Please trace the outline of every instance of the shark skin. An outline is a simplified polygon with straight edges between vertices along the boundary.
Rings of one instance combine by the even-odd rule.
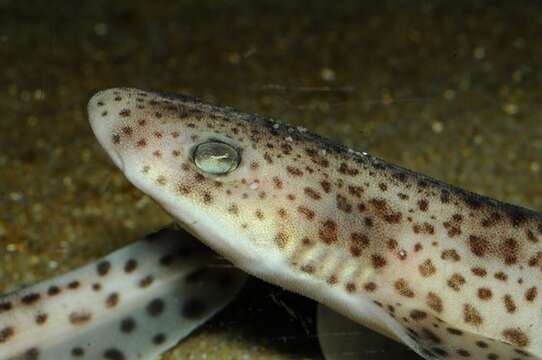
[[[244,283],[246,275],[218,258],[212,251],[183,231],[165,228],[87,265],[59,276],[0,297],[0,360],[62,360],[66,359],[113,360],[152,360],[170,348],[215,314],[233,299]]]
[[[247,273],[315,300],[355,322],[403,343],[424,359],[542,359],[542,327],[540,285],[542,278],[542,214],[469,192],[350,149],[302,129],[286,125],[264,117],[206,103],[194,97],[126,88],[103,90],[94,95],[88,105],[89,120],[96,137],[113,161],[133,184],[154,199],[183,226],[203,242]]]

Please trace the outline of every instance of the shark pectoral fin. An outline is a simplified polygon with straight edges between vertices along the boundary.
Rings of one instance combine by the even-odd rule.
[[[504,359],[525,360],[529,359],[540,360],[541,358],[532,354],[525,348],[480,335],[463,329],[459,329],[441,319],[421,310],[403,308],[395,314],[406,330],[408,339],[403,340],[426,360],[441,360],[482,359],[497,360]]]
[[[7,335],[0,338],[0,359],[27,359],[56,360],[60,359],[151,360],[174,345],[231,301],[244,282],[246,275],[219,260],[215,254],[184,232],[163,230],[117,251],[91,264],[51,280],[3,297],[0,302],[12,304],[10,310],[0,315],[0,334]],[[32,305],[28,299],[37,299]]]
[[[326,360],[386,360],[391,359],[414,360],[418,360],[419,356],[407,347],[389,338],[367,328],[335,312],[324,305],[319,304],[317,314],[317,328],[319,340],[323,355]]]

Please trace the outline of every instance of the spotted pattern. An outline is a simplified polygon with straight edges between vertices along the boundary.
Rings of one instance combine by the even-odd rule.
[[[91,124],[103,146],[112,156],[131,159],[123,165],[137,174],[137,185],[165,207],[175,201],[206,217],[206,223],[215,233],[236,235],[222,238],[228,247],[211,238],[203,238],[211,247],[224,250],[224,257],[246,260],[244,270],[313,298],[322,299],[322,292],[340,290],[366,304],[392,306],[396,310],[387,314],[406,331],[398,335],[408,344],[421,344],[418,353],[427,358],[460,359],[464,358],[489,359],[522,358],[520,353],[512,353],[510,346],[521,347],[524,351],[542,354],[542,346],[531,339],[542,336],[542,321],[529,316],[541,306],[538,286],[542,276],[542,216],[538,213],[471,193],[392,165],[365,153],[359,153],[313,134],[304,129],[281,124],[259,116],[210,105],[186,96],[175,96],[129,89],[118,89],[100,93],[91,100],[90,112]],[[207,139],[218,139],[240,150],[242,161],[234,172],[218,177],[200,171],[190,158],[190,150]],[[300,290],[283,277],[277,276],[272,267],[258,266],[268,261],[286,266],[280,271],[321,282],[321,286]],[[112,91],[119,91],[123,100],[114,101]],[[356,309],[343,309],[350,316],[356,316]],[[173,209],[173,215],[181,220],[187,220]],[[93,101],[103,103],[94,109]],[[156,132],[164,135],[157,140]]]
[[[240,274],[235,269],[214,266],[214,255],[186,233],[164,229],[91,264],[58,277],[0,297],[0,359],[114,359],[154,358],[211,315],[231,299],[241,284]],[[49,336],[35,336],[42,332]],[[120,317],[124,313],[130,315]]]

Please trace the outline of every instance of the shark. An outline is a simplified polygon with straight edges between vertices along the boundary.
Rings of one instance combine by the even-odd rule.
[[[207,103],[195,97],[129,88],[116,88],[97,92],[88,103],[89,121],[98,141],[130,182],[153,199],[184,228],[238,268],[254,276],[312,299],[327,307],[331,317],[336,314],[403,344],[424,359],[542,359],[542,328],[540,283],[542,267],[542,214],[537,212],[469,192],[386,162],[365,152],[358,152],[312,133],[306,129],[287,125],[269,118]],[[337,350],[341,343],[328,346]]]
[[[0,296],[0,360],[62,360],[67,359],[116,360],[154,359],[177,343],[219,311],[233,299],[244,283],[246,275],[233,267],[187,233],[170,225],[87,265],[51,279]]]

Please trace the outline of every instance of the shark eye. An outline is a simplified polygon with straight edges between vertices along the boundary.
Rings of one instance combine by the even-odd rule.
[[[221,142],[211,140],[196,146],[192,154],[193,160],[198,169],[206,173],[214,175],[224,175],[236,169],[240,161],[240,154],[238,150],[231,145]]]

